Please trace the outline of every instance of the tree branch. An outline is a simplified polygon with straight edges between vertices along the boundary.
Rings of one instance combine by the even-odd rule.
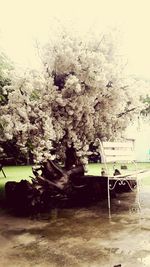
[[[119,114],[117,114],[117,118],[119,118],[125,115],[130,112],[134,111],[134,110],[138,108],[136,107],[134,107],[134,108],[126,110],[126,111]]]

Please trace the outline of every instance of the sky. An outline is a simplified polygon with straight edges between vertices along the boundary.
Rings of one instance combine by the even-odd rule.
[[[0,51],[2,48],[12,60],[20,67],[25,67],[38,68],[39,64],[39,58],[37,55],[36,43],[38,42],[42,45],[51,37],[51,30],[54,26],[59,24],[66,25],[70,28],[72,27],[82,34],[94,31],[100,33],[113,28],[117,28],[120,32],[122,37],[123,53],[127,59],[128,65],[127,69],[128,73],[137,77],[150,80],[150,0],[52,0],[0,0]],[[150,147],[149,139],[150,127],[147,125],[141,128],[141,131],[137,131],[135,126],[128,129],[130,137],[136,138],[137,142],[137,153],[140,157],[144,158],[145,149]]]
[[[34,67],[38,66],[37,51],[36,53],[35,44],[38,40],[42,45],[46,42],[50,34],[50,30],[53,26],[54,23],[59,22],[70,27],[73,26],[77,31],[81,32],[95,31],[100,32],[113,27],[118,28],[123,35],[123,52],[128,61],[128,72],[134,75],[150,79],[150,35],[149,31],[150,25],[150,16],[149,12],[150,8],[150,0],[68,0],[0,0],[0,8],[1,12],[0,17],[0,47],[7,53],[9,57],[17,63],[23,66],[29,66]]]

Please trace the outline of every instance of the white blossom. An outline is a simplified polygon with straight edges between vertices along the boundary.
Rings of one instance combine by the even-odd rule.
[[[8,103],[2,112],[2,123],[4,131],[4,138],[9,139],[16,137],[19,145],[23,144],[26,147],[30,141],[36,162],[40,161],[46,158],[64,157],[66,145],[71,146],[72,143],[79,158],[80,157],[84,163],[87,163],[87,157],[90,143],[95,141],[96,137],[103,138],[114,138],[116,135],[121,134],[132,118],[131,114],[126,111],[138,106],[141,92],[134,94],[138,90],[137,83],[127,79],[122,70],[122,61],[117,55],[115,37],[111,34],[106,34],[100,39],[89,38],[89,39],[78,39],[69,35],[57,38],[52,42],[46,45],[43,51],[43,57],[44,67],[42,72],[27,72],[24,76],[20,77],[14,76],[11,86],[4,89],[8,95]],[[54,147],[57,150],[55,156],[50,152]]]

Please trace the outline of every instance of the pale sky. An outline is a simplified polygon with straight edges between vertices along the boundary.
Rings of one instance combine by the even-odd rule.
[[[70,25],[72,24],[78,31],[83,32],[95,30],[100,32],[110,27],[117,27],[124,35],[124,53],[128,60],[129,68],[128,66],[129,73],[150,79],[150,0],[53,0],[0,0],[0,45],[13,60],[21,65],[29,65],[34,67],[38,64],[37,61],[35,49],[35,40],[39,40],[42,44],[49,38],[49,31],[53,25],[53,22],[58,20],[63,23]]]

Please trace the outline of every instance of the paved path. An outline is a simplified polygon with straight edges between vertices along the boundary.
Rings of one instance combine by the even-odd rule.
[[[108,217],[107,204],[105,201],[89,208],[58,210],[54,209],[51,213],[35,219],[15,218],[1,211],[0,220],[0,267],[63,267],[112,267],[121,264],[121,267],[150,267],[150,187],[145,187],[141,192],[141,196],[142,208],[140,213],[136,208],[136,198],[135,193],[126,193],[122,194],[112,201],[112,216],[111,221]]]

